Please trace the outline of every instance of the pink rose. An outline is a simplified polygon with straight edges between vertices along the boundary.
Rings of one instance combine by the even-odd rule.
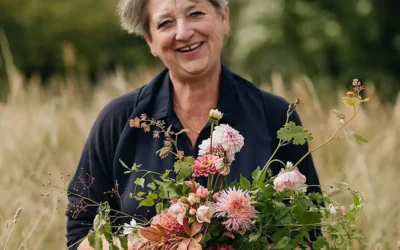
[[[199,196],[196,194],[190,193],[188,198],[186,199],[188,200],[190,205],[192,206],[196,204],[196,203],[200,203],[200,196]]]
[[[192,215],[196,215],[196,209],[192,208],[189,210],[189,214]]]
[[[180,202],[178,202],[174,204],[168,209],[168,213],[173,217],[176,218],[179,224],[182,225],[183,225],[183,220],[186,214],[187,209],[187,205],[184,204]]]
[[[210,223],[210,221],[212,217],[212,212],[210,208],[210,207],[202,205],[197,210],[196,218],[199,223],[203,223],[205,222]]]
[[[201,186],[197,189],[196,194],[196,195],[201,196],[199,197],[207,199],[208,197],[209,192],[207,188],[204,188],[204,186]]]

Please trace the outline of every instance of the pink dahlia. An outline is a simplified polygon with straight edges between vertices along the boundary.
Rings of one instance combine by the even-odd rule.
[[[179,224],[179,223],[176,218],[175,218],[171,215],[170,215],[166,210],[159,214],[158,214],[153,218],[152,225],[158,225],[165,229],[168,238],[173,238],[177,234],[182,234],[184,233],[183,226]]]
[[[192,175],[193,177],[206,176],[206,177],[210,175],[216,174],[218,171],[216,170],[215,163],[217,162],[218,158],[217,156],[213,155],[206,155],[198,157],[195,161],[194,170],[194,171]]]
[[[247,231],[252,226],[252,221],[256,216],[257,211],[255,209],[250,203],[250,196],[247,191],[244,191],[240,189],[236,190],[235,188],[230,188],[221,192],[217,200],[215,214],[216,217],[226,217],[229,219],[221,224],[225,225],[226,229],[230,231],[243,232]]]
[[[228,125],[224,124],[215,127],[215,129],[213,132],[213,139],[216,143],[220,143],[226,151],[231,152],[229,153],[234,154],[240,151],[244,144],[244,138],[239,132]]]
[[[294,169],[290,171],[281,171],[275,179],[274,182],[274,187],[276,191],[280,192],[284,190],[286,188],[295,191],[303,184],[305,184],[307,178],[296,169]]]

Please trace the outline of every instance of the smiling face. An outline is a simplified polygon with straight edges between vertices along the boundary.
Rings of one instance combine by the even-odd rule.
[[[157,55],[169,69],[171,74],[177,77],[189,78],[202,76],[220,68],[221,53],[224,35],[228,34],[229,28],[229,11],[227,6],[222,12],[217,11],[215,7],[207,0],[149,0],[147,6],[149,14],[150,24],[149,34],[145,36],[146,41],[151,49],[152,53]]]

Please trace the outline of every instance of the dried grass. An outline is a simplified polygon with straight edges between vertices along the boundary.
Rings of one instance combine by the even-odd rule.
[[[65,194],[41,186],[48,181],[58,185],[67,185],[62,181],[75,170],[84,143],[94,120],[101,109],[109,100],[146,82],[154,75],[154,71],[148,70],[132,73],[130,77],[126,77],[120,72],[103,77],[101,85],[95,88],[88,87],[87,80],[72,74],[64,78],[53,79],[54,86],[43,90],[40,78],[34,77],[25,81],[29,83],[26,88],[19,87],[22,77],[15,68],[11,69],[9,79],[11,92],[8,101],[0,104],[0,182],[2,187],[0,191],[0,247],[4,244],[9,231],[4,226],[12,224],[13,213],[20,207],[24,210],[10,240],[8,249],[63,249],[65,242],[65,222],[64,211],[66,207]],[[372,100],[365,107],[351,128],[363,134],[370,140],[369,144],[361,146],[335,141],[313,155],[322,184],[336,184],[342,181],[351,183],[354,188],[365,192],[369,200],[361,217],[360,226],[372,250],[378,247],[385,249],[395,249],[400,238],[400,206],[399,185],[396,180],[400,174],[400,94],[395,105],[383,104],[371,83],[365,92]],[[338,122],[330,110],[334,108],[340,110],[346,110],[341,103],[339,93],[317,93],[308,77],[299,78],[286,85],[280,76],[276,74],[272,78],[272,84],[264,87],[289,99],[299,96],[302,102],[299,112],[305,125],[314,135],[313,145],[321,142],[338,127]],[[321,105],[327,95],[337,95],[337,103]],[[345,203],[350,202],[341,194],[337,194],[337,199]]]

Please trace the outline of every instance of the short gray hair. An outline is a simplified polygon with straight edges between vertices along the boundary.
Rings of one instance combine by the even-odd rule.
[[[122,28],[131,33],[142,36],[149,33],[150,27],[150,22],[147,9],[147,0],[119,0],[118,8],[118,12],[120,17]],[[208,0],[216,9],[222,13],[224,6],[228,4],[228,0]]]

